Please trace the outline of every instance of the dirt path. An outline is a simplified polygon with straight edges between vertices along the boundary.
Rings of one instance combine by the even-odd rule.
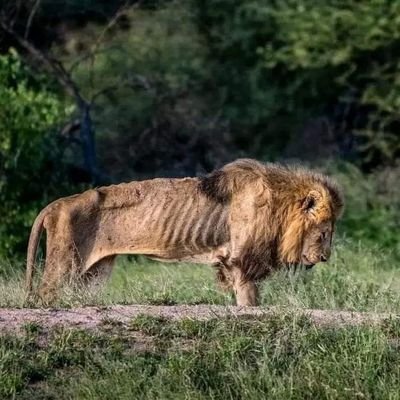
[[[330,326],[376,324],[388,318],[399,318],[399,316],[387,314],[367,313],[343,311],[324,310],[295,309],[271,307],[267,308],[255,307],[248,307],[197,305],[190,306],[186,305],[172,306],[130,305],[117,305],[108,307],[86,307],[70,309],[0,309],[0,332],[20,332],[25,325],[31,323],[38,324],[47,330],[58,326],[91,330],[97,330],[107,322],[116,322],[121,325],[127,325],[132,319],[141,314],[176,319],[188,318],[202,320],[231,316],[238,317],[248,317],[255,316],[265,318],[292,311],[309,317],[318,326]]]

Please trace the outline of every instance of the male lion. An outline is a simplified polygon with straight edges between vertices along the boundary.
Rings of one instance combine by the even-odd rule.
[[[249,159],[239,159],[203,178],[155,179],[96,188],[77,195],[59,199],[42,210],[33,225],[28,247],[26,284],[28,291],[32,292],[32,278],[37,249],[43,227],[47,232],[47,254],[39,294],[44,303],[54,299],[61,284],[67,280],[89,283],[108,276],[111,272],[114,259],[118,254],[141,254],[161,261],[185,261],[215,265],[220,283],[234,290],[238,306],[252,306],[257,304],[257,283],[282,265],[301,264],[310,267],[329,258],[335,224],[343,209],[343,198],[336,184],[326,176],[302,168],[262,163]]]

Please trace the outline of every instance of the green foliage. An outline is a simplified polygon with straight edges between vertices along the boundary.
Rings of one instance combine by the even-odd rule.
[[[327,113],[338,101],[355,107],[360,126],[353,126],[353,134],[361,136],[359,149],[366,162],[376,161],[391,162],[400,154],[400,137],[397,132],[398,128],[400,97],[400,87],[398,58],[400,53],[400,3],[384,0],[361,2],[332,0],[321,2],[309,0],[266,1],[262,0],[240,1],[220,0],[198,1],[201,29],[206,33],[215,67],[216,78],[223,89],[220,99],[228,116],[251,128],[263,123],[266,140],[275,142],[280,131],[287,137],[296,125],[303,124],[308,117]]]
[[[207,79],[208,68],[205,64],[205,48],[193,22],[193,12],[187,5],[174,0],[153,10],[146,7],[127,11],[125,15],[130,24],[123,29],[115,29],[104,35],[104,26],[93,23],[78,31],[67,34],[65,48],[68,52],[68,64],[74,66],[73,75],[87,97],[91,98],[97,94],[93,115],[97,126],[99,157],[111,165],[113,176],[119,179],[125,179],[143,171],[148,174],[165,173],[165,168],[172,168],[175,162],[185,158],[190,158],[190,154],[182,154],[187,143],[196,139],[200,118],[207,116],[206,105],[210,95],[205,93],[202,86]],[[84,58],[87,52],[93,52],[93,56]]]
[[[30,225],[37,210],[39,200],[45,199],[48,194],[49,176],[52,172],[56,178],[57,173],[48,169],[57,166],[49,164],[50,158],[48,152],[54,151],[44,139],[49,132],[60,120],[65,114],[62,104],[57,96],[49,89],[46,81],[43,76],[33,75],[27,66],[23,62],[15,50],[11,50],[8,54],[0,55],[0,212],[2,216],[2,221],[0,225],[0,256],[13,256],[16,250],[22,251],[25,246]]]
[[[380,247],[386,251],[390,251],[400,259],[400,243],[398,233],[400,229],[400,189],[397,183],[400,178],[400,165],[392,168],[382,168],[371,174],[364,174],[357,168],[350,164],[341,164],[330,170],[335,175],[343,187],[346,200],[346,207],[343,219],[340,223],[340,231],[352,239]]]
[[[239,150],[261,157],[280,157],[308,122],[322,116],[329,118],[335,148],[349,157],[356,151],[363,165],[372,166],[392,163],[400,154],[397,108],[400,103],[400,87],[397,83],[400,42],[398,13],[399,3],[382,0],[369,2],[299,1],[268,2],[264,0],[239,1],[221,0],[189,1],[173,1],[127,11],[124,15],[126,23],[122,29],[115,28],[104,34],[104,26],[92,23],[81,29],[67,32],[61,51],[66,51],[67,59],[76,66],[74,76],[89,96],[106,89],[96,103],[95,114],[100,137],[99,146],[100,156],[123,176],[127,163],[136,170],[163,170],[180,158],[186,149],[181,145],[197,135],[199,131],[210,132],[209,121],[214,119],[220,123],[213,135],[222,143],[228,126],[229,140],[234,142]],[[208,154],[217,146],[206,145]],[[94,51],[93,56],[84,58],[88,51]]]
[[[374,165],[393,162],[399,154],[400,139],[397,112],[400,101],[398,58],[400,50],[399,3],[379,0],[369,2],[293,0],[279,1],[252,0],[248,1],[224,0],[145,2],[140,7],[126,8],[122,17],[105,28],[103,18],[93,17],[96,2],[89,0],[82,3],[73,0],[58,8],[53,1],[44,1],[37,18],[50,19],[59,14],[69,18],[81,10],[87,23],[63,29],[62,43],[53,47],[54,54],[73,70],[72,74],[86,99],[96,98],[92,111],[95,122],[99,163],[107,174],[115,181],[155,175],[197,174],[241,153],[262,158],[280,157],[302,125],[311,117],[335,114],[339,105],[350,108],[357,123],[343,121],[345,136],[351,131],[364,162]],[[38,208],[50,198],[63,195],[61,165],[51,171],[61,153],[55,151],[53,129],[67,113],[56,91],[42,75],[28,69],[14,52],[0,57],[0,197],[3,222],[0,228],[0,255],[11,255],[15,250],[23,251],[31,222]],[[397,186],[398,168],[366,176],[348,166],[337,171],[344,184],[348,207],[341,228],[345,235],[354,239],[377,244],[398,253],[398,194],[387,188]],[[97,5],[106,17],[113,14],[115,6],[103,1]],[[166,303],[173,301],[167,293],[152,301]],[[382,184],[381,176],[394,175],[389,184]]]

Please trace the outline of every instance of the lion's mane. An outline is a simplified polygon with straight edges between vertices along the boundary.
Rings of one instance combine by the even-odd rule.
[[[248,280],[258,280],[263,278],[269,273],[272,266],[295,263],[299,258],[304,236],[311,225],[326,221],[331,221],[333,225],[342,212],[344,203],[340,188],[334,180],[320,173],[314,172],[300,166],[288,166],[279,164],[263,163],[250,159],[239,159],[210,174],[202,179],[200,185],[202,191],[211,199],[230,205],[230,216],[228,225],[232,234],[235,228],[232,224],[239,224],[238,229],[246,231],[248,239],[238,253],[239,259],[232,261],[240,265]],[[226,282],[228,274],[224,273],[226,265],[219,269],[218,275],[221,281]],[[303,210],[306,206],[313,206],[313,219]],[[245,220],[241,219],[242,214],[246,216]],[[248,212],[249,207],[255,209]]]

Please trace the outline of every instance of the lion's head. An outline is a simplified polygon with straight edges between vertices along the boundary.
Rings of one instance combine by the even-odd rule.
[[[329,260],[331,253],[331,249],[333,234],[333,227],[331,221],[327,221],[313,226],[304,234],[300,262],[307,267],[311,267],[320,262],[325,262]]]
[[[323,175],[313,173],[303,170],[297,174],[301,173],[300,185],[297,189],[295,199],[292,198],[292,203],[287,208],[286,218],[283,222],[282,240],[280,244],[280,255],[281,261],[287,264],[301,264],[309,268],[320,262],[325,262],[330,259],[332,242],[335,229],[335,225],[343,210],[343,197],[338,187],[335,182]]]

